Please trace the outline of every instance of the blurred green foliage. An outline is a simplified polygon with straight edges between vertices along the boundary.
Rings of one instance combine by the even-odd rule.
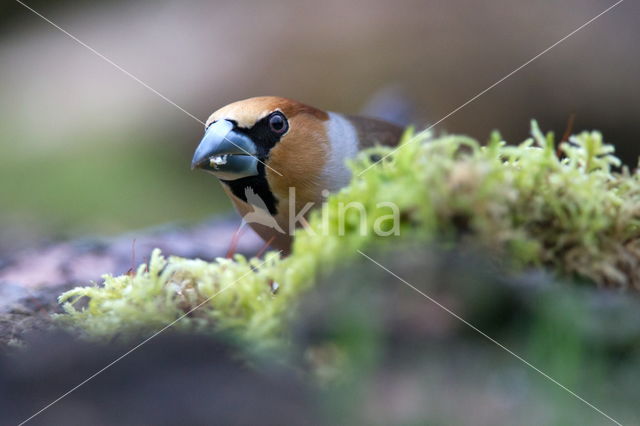
[[[0,144],[2,199],[3,208],[0,212],[0,221],[3,227],[16,227],[48,237],[57,237],[124,232],[131,229],[147,227],[168,222],[190,222],[231,209],[231,205],[214,177],[189,170],[190,154],[184,145],[161,138],[151,140],[152,135],[103,138],[92,136],[76,136],[72,142],[49,143],[27,149],[19,144],[6,143]],[[15,139],[5,136],[8,141]],[[8,246],[12,242],[4,241]]]
[[[445,249],[441,246],[408,246],[371,252],[372,256],[414,287],[456,313],[482,332],[485,336],[460,321],[389,273],[365,260],[358,260],[319,281],[314,290],[303,299],[294,323],[294,360],[313,372],[317,381],[333,365],[332,381],[320,380],[321,400],[334,423],[357,424],[578,424],[591,425],[608,424],[609,419],[568,392],[572,391],[622,424],[637,424],[636,387],[640,363],[640,329],[639,300],[620,294],[612,294],[591,288],[573,286],[539,270],[513,274],[495,268],[491,259],[473,249]],[[505,346],[499,348],[487,336]],[[485,299],[479,306],[478,297]]]

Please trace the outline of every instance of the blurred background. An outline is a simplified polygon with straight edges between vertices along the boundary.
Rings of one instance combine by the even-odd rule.
[[[283,95],[329,110],[358,114],[383,93],[399,96],[412,106],[415,124],[421,128],[440,119],[613,4],[615,0],[502,0],[352,1],[336,0],[150,1],[24,0],[33,8],[189,112],[181,111],[17,2],[0,2],[0,261],[12,252],[59,239],[112,235],[168,223],[197,223],[215,215],[231,214],[231,205],[211,175],[189,171],[191,157],[204,129],[199,121],[229,102],[257,95]],[[298,380],[307,363],[320,374],[340,365],[340,343],[355,364],[343,388],[329,387],[327,394],[299,404],[306,419],[317,399],[326,402],[334,417],[389,424],[404,418],[404,424],[424,424],[416,418],[444,424],[604,424],[599,415],[434,307],[367,264],[330,276],[303,308],[295,345],[302,353],[276,392],[264,392],[254,379],[238,375],[237,357],[208,358],[202,350],[186,351],[169,339],[158,349],[153,374],[139,362],[112,381],[114,391],[99,381],[68,399],[79,404],[56,406],[65,415],[88,416],[81,399],[107,404],[106,416],[163,414],[209,418],[219,406],[199,404],[194,410],[190,393],[175,392],[176,368],[191,369],[194,377],[211,378],[195,384],[196,395],[237,395],[242,404],[260,402],[268,413],[289,413],[290,392],[303,399]],[[637,424],[640,340],[638,299],[565,285],[549,285],[553,278],[543,274],[515,278],[472,263],[468,258],[409,251],[384,262],[412,283],[427,282],[425,289],[483,330],[625,424]],[[514,143],[527,137],[531,118],[538,119],[542,128],[562,136],[571,115],[575,114],[574,131],[599,128],[629,166],[636,167],[640,150],[635,138],[640,132],[640,3],[626,1],[437,126],[436,131],[463,133],[484,141],[494,128]],[[0,362],[0,403],[21,411],[19,420],[71,386],[115,357],[101,347],[88,354],[55,339],[27,357],[22,369]],[[71,257],[62,269],[84,268],[92,273],[121,270],[117,266],[92,263],[92,255]],[[32,311],[49,315],[43,306],[54,306],[60,287],[51,287],[46,300],[36,298],[11,318]],[[226,248],[231,233],[204,232],[201,226],[182,238],[191,241],[220,239]],[[39,254],[38,273],[58,279],[47,259],[68,253],[64,247],[49,257]],[[256,415],[254,423],[269,424],[262,410],[229,410],[230,415]],[[157,404],[157,398],[147,398],[148,386],[167,391],[169,404]],[[88,282],[90,278],[63,275],[65,285]],[[132,235],[127,236],[120,248],[128,262]],[[0,325],[14,333],[15,324],[0,317]],[[11,286],[4,285],[0,301],[9,300]],[[42,400],[23,397],[34,388]],[[134,410],[112,410],[127,401]],[[170,232],[165,238],[185,244]],[[130,371],[145,373],[131,380]],[[21,267],[30,270],[31,257]]]
[[[419,127],[436,121],[611,5],[614,1],[592,0],[490,1],[455,0],[346,2],[342,0],[315,1],[118,1],[108,2],[31,0],[26,3],[200,119],[229,102],[257,95],[287,96],[329,110],[357,113],[381,90],[394,90],[414,105]],[[0,8],[0,254],[55,239],[86,235],[108,235],[169,222],[189,223],[232,209],[212,176],[189,171],[190,157],[202,134],[202,125],[76,42],[15,1],[5,1]],[[627,163],[635,167],[640,149],[635,140],[640,131],[640,45],[640,4],[626,1],[438,126],[436,130],[468,134],[484,141],[492,129],[500,129],[507,139],[515,142],[527,137],[530,118],[537,118],[543,128],[562,134],[572,113],[576,115],[575,130],[600,129]]]

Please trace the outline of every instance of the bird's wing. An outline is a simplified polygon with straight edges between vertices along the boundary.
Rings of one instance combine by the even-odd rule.
[[[359,149],[367,148],[377,144],[379,145],[396,146],[404,132],[404,128],[388,122],[381,120],[370,118],[350,115],[345,117],[352,123],[357,132],[359,143]]]

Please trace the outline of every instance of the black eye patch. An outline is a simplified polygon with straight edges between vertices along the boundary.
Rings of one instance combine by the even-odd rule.
[[[259,158],[267,158],[270,151],[288,130],[289,126],[287,119],[281,112],[277,111],[270,114],[257,122],[249,129],[236,128],[236,131],[247,135],[256,145]]]

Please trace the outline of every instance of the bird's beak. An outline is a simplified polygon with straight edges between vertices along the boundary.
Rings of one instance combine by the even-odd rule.
[[[258,175],[258,164],[256,144],[247,136],[234,130],[234,126],[232,122],[225,120],[219,120],[209,126],[195,152],[191,164],[192,169],[199,168],[211,173],[222,180],[234,180],[244,177]]]

